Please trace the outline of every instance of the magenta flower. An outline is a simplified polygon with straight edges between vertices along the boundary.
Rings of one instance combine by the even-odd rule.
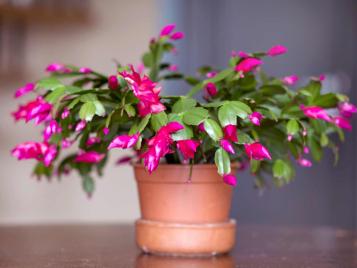
[[[305,154],[309,154],[310,152],[310,150],[308,146],[304,146],[303,151]]]
[[[292,134],[289,134],[287,135],[287,139],[290,143],[293,139],[293,135]]]
[[[197,149],[197,148],[200,144],[200,142],[195,140],[189,139],[187,140],[183,140],[177,141],[177,148],[179,149],[183,156],[185,160],[194,158],[194,155]]]
[[[108,127],[104,127],[106,128],[103,128],[103,133],[105,136],[109,134],[110,133],[110,129]]]
[[[82,120],[76,125],[75,130],[77,132],[79,132],[83,130],[86,126],[87,125],[85,120]]]
[[[204,123],[202,122],[197,126],[199,131],[201,132],[205,132],[205,130]]]
[[[137,142],[139,138],[140,133],[137,133],[133,135],[122,135],[118,136],[112,140],[113,141],[109,144],[108,149],[119,148],[125,149],[133,147]]]
[[[46,71],[49,72],[61,72],[66,68],[65,65],[58,63],[53,63],[51,64],[46,67]]]
[[[101,142],[101,139],[98,137],[89,137],[86,142],[87,147],[88,146],[92,146],[93,145]]]
[[[63,149],[66,149],[70,147],[73,143],[74,142],[68,139],[69,138],[64,138],[61,143]]]
[[[52,145],[47,144],[49,143],[29,142],[24,142],[26,143],[18,144],[12,151],[12,155],[18,159],[18,160],[29,159],[35,159],[44,163],[45,166],[50,166],[52,162],[55,158],[57,154],[57,151],[56,146]]]
[[[25,86],[18,89],[16,91],[14,95],[15,98],[18,98],[34,90],[35,88],[35,84],[33,83],[27,83]]]
[[[274,46],[267,51],[267,55],[271,56],[273,57],[278,55],[285,54],[287,52],[287,48],[281,45],[277,45],[275,46]]]
[[[235,125],[229,124],[230,125],[226,125],[223,129],[224,135],[224,139],[228,140],[232,142],[238,142],[237,131],[237,127]]]
[[[334,123],[337,127],[351,131],[352,130],[352,126],[350,122],[346,119],[342,117],[338,116],[336,117],[334,117],[333,120]]]
[[[58,124],[56,120],[51,120],[45,128],[43,133],[44,141],[46,141],[47,142],[52,136],[53,135],[57,133],[61,133],[62,129],[59,124]]]
[[[223,149],[229,153],[234,154],[235,154],[234,148],[233,147],[231,143],[227,140],[223,138],[223,139],[220,140],[220,145]]]
[[[238,54],[239,57],[242,58],[248,58],[249,56],[249,54],[243,51],[239,51]]]
[[[326,76],[323,74],[321,74],[318,78],[319,81],[321,82],[325,80]]]
[[[284,84],[292,86],[293,85],[299,80],[299,77],[296,75],[290,75],[292,76],[287,76],[283,77],[282,81]]]
[[[253,70],[257,67],[261,65],[263,63],[262,60],[255,58],[245,58],[235,67],[235,71],[239,72],[243,72],[244,73],[249,72]]]
[[[244,145],[246,153],[250,159],[260,160],[269,159],[270,161],[271,157],[269,151],[263,145],[258,142],[257,142],[250,144],[246,144]]]
[[[161,127],[157,132],[155,136],[151,138],[148,142],[148,150],[141,155],[144,160],[144,164],[148,171],[151,173],[156,169],[159,164],[161,158],[165,156],[166,154],[170,153],[170,146],[173,142],[172,137],[171,139],[170,134],[174,133],[184,128],[180,123],[176,122],[170,122],[165,126]]]
[[[90,151],[88,152],[80,152],[75,158],[75,162],[88,163],[97,163],[103,160],[105,156],[105,153],[101,154],[95,151]]]
[[[262,118],[263,120],[263,115],[259,112],[253,112],[253,113],[249,115],[249,120],[250,120],[252,124],[259,126],[260,126],[261,122]]]
[[[116,90],[119,86],[119,84],[118,79],[116,75],[112,75],[108,77],[108,85],[109,89],[114,90]]]
[[[182,32],[177,32],[173,34],[170,36],[171,41],[172,40],[176,40],[183,39],[184,37],[184,33]]]
[[[212,71],[207,73],[206,74],[207,79],[208,78],[212,78],[216,76],[217,74],[217,72],[216,71]]]
[[[299,158],[298,160],[297,158],[297,163],[301,166],[306,167],[310,167],[312,166],[312,162],[310,160],[303,158]]]
[[[134,69],[132,65],[131,67],[132,74],[130,74],[125,71],[119,74],[126,80],[130,87],[133,91],[135,96],[140,100],[137,106],[139,111],[139,115],[143,117],[147,115],[147,114],[163,112],[166,108],[160,101],[159,95],[161,88],[156,86],[158,85],[153,82],[145,75],[142,78]]]
[[[61,114],[61,119],[63,120],[69,116],[70,115],[70,111],[66,106]]]
[[[332,121],[330,117],[324,109],[320,107],[316,106],[307,106],[301,105],[300,108],[304,113],[305,115],[306,116],[310,118],[323,120],[329,122],[331,122]]]
[[[84,74],[88,74],[93,72],[94,71],[90,68],[86,67],[81,67],[79,70],[80,73]]]
[[[213,97],[214,96],[218,93],[218,91],[215,84],[211,82],[210,82],[208,83],[207,83],[205,87],[205,91],[211,96]]]
[[[178,70],[178,66],[176,65],[170,65],[168,68],[169,71],[173,72],[177,72]]]
[[[338,107],[340,113],[343,117],[350,118],[352,117],[353,113],[357,113],[357,107],[351,103],[347,102],[343,102],[339,104]]]
[[[174,24],[170,24],[165,26],[161,29],[160,36],[161,37],[162,37],[170,35],[175,28],[177,26]]]
[[[236,186],[237,184],[237,182],[236,177],[232,174],[224,174],[223,177],[223,181],[227,184],[232,186]]]
[[[17,111],[13,112],[12,114],[14,117],[16,121],[23,119],[27,122],[33,119],[35,120],[35,124],[38,124],[45,120],[49,119],[52,106],[51,104],[46,102],[42,97],[39,97],[32,101],[31,101],[24,105],[20,105]]]

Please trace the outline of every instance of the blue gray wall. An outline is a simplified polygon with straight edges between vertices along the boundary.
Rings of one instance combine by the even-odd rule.
[[[339,90],[352,96],[352,101],[357,104],[356,81],[357,1],[349,0],[265,0],[216,0],[160,0],[160,26],[174,21],[186,34],[186,38],[179,46],[180,54],[172,59],[187,73],[193,72],[198,65],[209,64],[225,66],[232,49],[249,51],[264,50],[276,44],[282,44],[288,47],[289,54],[267,61],[264,67],[268,73],[280,76],[294,73],[305,78],[323,73],[328,75],[324,90]],[[253,189],[251,176],[247,173],[238,173],[239,184],[235,191],[232,214],[242,223],[290,224],[303,225],[328,225],[352,228],[356,226],[356,191],[356,130],[346,135],[346,142],[341,147],[340,163],[334,168],[332,153],[327,153],[322,162],[309,169],[298,169],[295,181],[281,189],[268,189],[262,192]],[[166,88],[166,93],[184,93],[187,89],[181,84],[173,84]]]

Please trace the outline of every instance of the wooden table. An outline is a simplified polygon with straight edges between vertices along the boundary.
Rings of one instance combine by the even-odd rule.
[[[315,228],[307,229],[299,228],[252,226],[238,226],[237,246],[230,255],[208,258],[185,258],[161,257],[142,254],[136,247],[134,241],[134,231],[131,225],[64,225],[60,226],[34,226],[0,227],[0,268],[19,267],[27,267],[32,268],[51,267],[104,267],[127,268],[131,267],[150,268],[214,268],[237,267],[285,267],[289,268],[298,267],[324,268],[335,267],[347,268],[352,267],[357,267],[357,244],[356,233],[346,230],[327,228]]]

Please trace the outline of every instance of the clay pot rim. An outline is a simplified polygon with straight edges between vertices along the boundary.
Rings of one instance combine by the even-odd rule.
[[[158,168],[162,169],[181,168],[189,168],[190,166],[190,164],[174,164],[160,163],[158,167]],[[200,169],[214,169],[216,170],[217,168],[215,164],[210,164],[206,163],[208,164],[193,164],[193,168],[195,169],[199,168]],[[133,162],[135,163],[129,163],[135,168],[144,168],[145,170],[145,167],[143,163]],[[236,169],[240,167],[240,164],[237,162],[235,162],[231,164],[232,169],[233,168]]]

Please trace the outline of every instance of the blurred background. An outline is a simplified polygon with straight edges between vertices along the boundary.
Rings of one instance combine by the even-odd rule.
[[[280,76],[296,74],[306,80],[312,75],[325,74],[324,91],[340,91],[350,95],[352,102],[357,103],[356,77],[357,73],[357,2],[353,0],[187,0],[106,0],[102,1],[86,0],[0,0],[0,168],[0,224],[103,222],[129,222],[139,217],[137,194],[131,166],[115,166],[114,161],[121,153],[117,151],[106,171],[104,177],[97,179],[97,187],[93,198],[89,200],[82,191],[79,178],[74,174],[59,181],[38,181],[31,175],[33,163],[29,161],[18,163],[9,153],[14,144],[29,140],[36,140],[39,136],[39,130],[21,123],[15,124],[9,114],[18,106],[12,97],[15,89],[44,75],[44,68],[51,62],[73,63],[79,66],[86,66],[112,75],[115,71],[115,59],[124,64],[131,63],[137,64],[151,37],[156,35],[163,25],[174,22],[187,36],[178,46],[179,54],[169,59],[179,66],[179,70],[187,73],[194,72],[196,67],[206,64],[225,66],[232,50],[261,51],[281,43],[289,48],[289,53],[273,60],[266,60],[265,69],[269,74]],[[281,189],[254,190],[252,177],[247,172],[238,174],[238,185],[235,190],[232,214],[241,223],[287,225],[326,225],[340,227],[355,228],[357,221],[357,207],[356,160],[357,136],[354,130],[346,135],[346,142],[340,146],[340,160],[338,166],[333,166],[333,156],[328,152],[320,164],[308,169],[298,169],[295,181]],[[183,93],[188,89],[180,84],[166,84],[163,94]]]

